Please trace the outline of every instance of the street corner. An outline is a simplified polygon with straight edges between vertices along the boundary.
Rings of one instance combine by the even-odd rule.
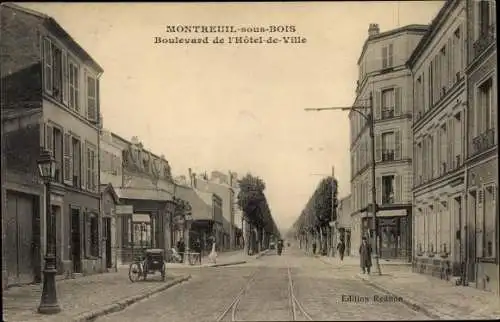
[[[170,274],[172,275],[167,275],[167,280],[157,287],[152,289],[148,292],[143,294],[132,296],[117,302],[113,304],[98,308],[89,312],[84,313],[73,319],[74,322],[78,322],[93,321],[100,317],[113,313],[121,311],[125,309],[129,306],[140,301],[147,299],[153,295],[168,289],[172,287],[187,281],[193,277],[189,274],[178,274],[174,275]]]

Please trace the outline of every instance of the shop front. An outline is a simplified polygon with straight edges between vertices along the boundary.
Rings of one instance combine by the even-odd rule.
[[[399,209],[400,210],[382,210],[377,213],[378,231],[378,247],[379,257],[383,259],[394,259],[411,260],[411,228],[408,219],[407,211]],[[373,219],[370,214],[366,214],[362,219],[362,228],[361,237],[369,237],[373,245],[374,231],[372,223],[373,223]]]

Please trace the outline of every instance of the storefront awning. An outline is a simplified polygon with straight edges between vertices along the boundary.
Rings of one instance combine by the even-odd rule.
[[[377,217],[396,217],[405,216],[408,214],[407,213],[406,209],[398,209],[396,210],[381,210],[377,212]],[[368,218],[372,217],[372,213],[370,212],[364,212],[362,213],[361,214],[361,218]]]
[[[150,189],[128,188],[115,188],[115,192],[119,197],[121,199],[147,200],[164,201],[172,201],[173,195],[166,191],[158,189]]]

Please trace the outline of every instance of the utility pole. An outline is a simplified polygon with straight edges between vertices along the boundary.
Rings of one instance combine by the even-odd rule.
[[[379,261],[378,240],[378,228],[377,215],[378,207],[376,197],[376,175],[375,168],[376,170],[375,155],[375,142],[374,127],[375,129],[374,115],[373,94],[370,92],[369,101],[369,106],[334,107],[322,108],[307,108],[303,110],[308,111],[338,110],[347,111],[354,111],[363,117],[368,123],[370,130],[371,151],[372,163],[371,169],[372,185],[372,204],[369,206],[372,213],[372,218],[373,220],[372,225],[374,232],[374,254],[376,274],[381,275],[381,270]],[[368,115],[361,111],[367,109],[369,110]]]
[[[331,221],[332,225],[335,220],[334,213],[335,215],[335,205],[334,201],[335,193],[334,188],[335,190],[334,181],[335,175],[334,170],[334,166],[332,166],[332,170],[331,177],[332,175],[331,186]],[[335,251],[337,246],[336,243],[337,240],[336,235],[335,226],[330,226],[331,242],[330,240],[331,246],[331,256],[334,257],[335,255]]]

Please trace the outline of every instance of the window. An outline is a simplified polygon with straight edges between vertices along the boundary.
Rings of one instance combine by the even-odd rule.
[[[64,181],[68,181],[72,183],[73,180],[72,175],[73,175],[72,170],[72,154],[71,149],[73,146],[71,138],[71,136],[69,133],[65,133],[64,136],[64,171],[63,169],[64,175]]]
[[[478,106],[476,110],[479,114],[481,116],[478,121],[479,121],[479,134],[491,129],[494,121],[491,116],[492,112],[492,78],[489,79],[482,83],[479,88]]]
[[[72,61],[70,61],[69,66],[69,106],[76,111],[80,111],[79,102],[79,68],[77,64]]]
[[[382,134],[382,161],[389,161],[394,160],[395,145],[394,136],[394,132],[388,132]]]
[[[478,4],[479,6],[478,24],[479,30],[479,37],[483,37],[487,35],[490,31],[490,0],[480,0]]]
[[[428,106],[427,104],[428,109],[431,109],[433,107],[434,99],[433,79],[433,64],[431,60],[429,67],[428,76]]]
[[[382,69],[393,67],[393,44],[389,44],[388,46],[384,46],[382,49]]]
[[[394,197],[395,187],[395,179],[394,175],[391,175],[387,176],[383,176],[382,179],[382,203],[385,204],[390,204],[394,203],[395,199]]]
[[[445,174],[447,171],[447,156],[448,146],[447,129],[446,124],[443,124],[440,129],[440,137],[439,135],[440,141],[440,145],[439,150],[440,154],[439,161],[441,162],[440,167],[440,174]]]
[[[71,181],[72,180],[73,187],[80,188],[81,186],[81,170],[82,172],[81,165],[81,145],[79,140],[73,137],[72,138],[72,171],[73,169]]]
[[[97,119],[97,84],[96,79],[88,75],[87,80],[87,116],[90,121],[96,121]]]
[[[55,128],[54,126],[53,131],[53,155],[56,161],[55,173],[55,177],[53,181],[61,183],[63,182],[63,161],[64,163],[63,156],[63,133],[60,128]]]
[[[58,100],[62,100],[63,77],[62,58],[62,54],[61,50],[52,44],[52,57],[53,61],[52,65],[53,69],[53,88],[52,95]]]
[[[448,80],[447,75],[448,77],[448,71],[447,50],[446,45],[441,49],[440,54],[440,64],[441,84],[441,89],[440,87],[441,92],[441,96],[445,95],[447,88]]]
[[[87,171],[86,184],[87,190],[95,192],[97,189],[97,179],[96,154],[96,150],[92,147],[87,147],[87,158],[86,163]]]
[[[422,98],[422,76],[419,76],[417,79],[415,87],[415,108],[417,119],[418,120],[422,115],[423,105],[422,107],[423,102],[421,98]]]
[[[67,54],[64,50],[55,45],[53,41],[46,37],[43,43],[44,86],[46,93],[53,96],[57,100],[65,104],[67,103]]]
[[[93,213],[87,213],[85,217],[86,217],[85,224],[85,241],[86,241],[85,245],[86,257],[99,257],[99,218],[97,214]]]
[[[459,26],[455,31],[454,33],[453,40],[453,47],[452,60],[454,72],[455,82],[459,80],[462,67],[462,60],[461,39],[461,30]]]
[[[394,117],[395,101],[394,89],[388,89],[382,91],[382,119],[385,119]]]

